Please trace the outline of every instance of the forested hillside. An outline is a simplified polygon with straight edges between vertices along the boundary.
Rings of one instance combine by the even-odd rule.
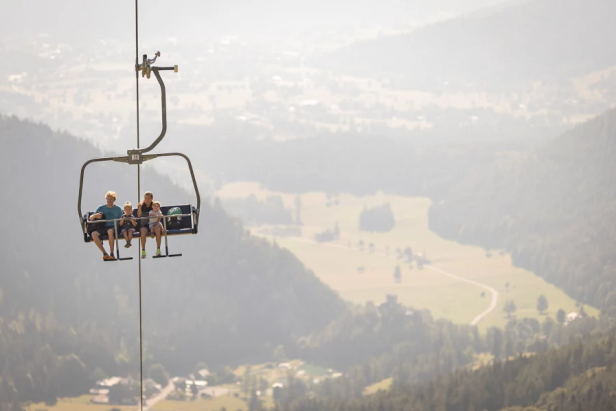
[[[226,182],[243,181],[257,181],[272,190],[295,192],[324,191],[329,193],[346,192],[358,195],[370,194],[379,190],[405,195],[439,197],[466,175],[474,172],[475,168],[492,165],[496,160],[497,153],[511,147],[506,144],[494,144],[484,143],[416,145],[377,134],[363,134],[350,133],[338,135],[319,134],[311,138],[292,140],[284,142],[252,141],[246,138],[210,138],[204,145],[204,150],[196,154],[204,168]]]
[[[479,358],[492,358],[498,362],[545,352],[551,347],[588,340],[599,330],[606,330],[608,322],[590,318],[581,318],[564,325],[548,317],[541,323],[534,319],[512,319],[503,330],[493,327],[484,334],[480,334],[475,326],[459,325],[443,320],[433,320],[428,312],[415,310],[398,304],[391,298],[385,303],[378,306],[367,304],[362,312],[355,312],[335,321],[325,329],[301,340],[299,346],[301,357],[319,363],[334,365],[345,373],[341,376],[311,384],[298,380],[291,380],[280,395],[280,409],[301,409],[308,404],[316,410],[335,409],[339,406],[354,408],[365,401],[350,401],[351,398],[361,399],[366,393],[366,387],[375,384],[385,388],[391,386],[398,390],[398,397],[408,389],[421,390],[427,382],[436,380],[440,393],[435,394],[439,401],[444,398],[451,398],[450,402],[461,407],[456,394],[441,388],[442,379],[449,379],[458,384],[458,379],[447,377],[450,372],[467,370],[456,375],[468,375],[468,371],[477,367]],[[478,393],[493,386],[473,378],[474,391]],[[433,407],[436,402],[432,400],[416,410],[441,409]],[[544,392],[544,386],[540,384],[535,388],[539,393]],[[306,402],[307,398],[319,398],[317,402]],[[508,401],[506,397],[494,401]],[[561,372],[559,368],[549,372]],[[498,398],[499,391],[492,394]],[[491,404],[484,409],[493,409]],[[465,410],[470,408],[451,408]]]
[[[323,64],[358,73],[387,74],[393,76],[392,82],[408,87],[427,87],[445,82],[462,85],[471,82],[478,84],[496,84],[504,86],[521,81],[565,79],[608,67],[616,63],[616,52],[599,46],[607,39],[616,37],[616,28],[611,22],[611,18],[616,12],[616,5],[613,1],[595,0],[533,0],[486,16],[482,15],[456,19],[433,25],[411,33],[356,43],[323,58]]]
[[[364,195],[380,190],[401,195],[430,197],[434,202],[429,215],[431,228],[445,237],[494,249],[505,248],[511,252],[515,263],[533,271],[559,286],[579,301],[599,307],[612,315],[616,305],[615,256],[611,248],[616,235],[615,172],[612,159],[616,152],[616,113],[611,111],[531,150],[521,150],[515,146],[482,143],[449,145],[419,145],[372,135],[318,136],[279,143],[263,141],[211,140],[203,158],[203,165],[219,172],[222,180],[231,181],[256,181],[273,190],[296,192],[323,191],[332,193],[343,192]],[[208,152],[224,153],[225,163]]]
[[[613,334],[609,336],[593,338],[585,344],[579,341],[564,347],[552,349],[534,356],[522,356],[473,371],[461,370],[423,385],[398,387],[388,391],[383,391],[372,396],[347,399],[306,399],[294,400],[290,398],[280,408],[288,411],[329,410],[414,410],[441,410],[445,411],[480,410],[494,411],[499,410],[526,410],[604,411],[616,409],[614,382],[616,378],[614,363],[616,356],[616,338]]]
[[[430,226],[442,236],[495,249],[504,248],[511,252],[514,263],[531,270],[563,288],[578,300],[600,307],[611,316],[616,315],[616,254],[613,247],[616,242],[616,169],[614,161],[616,154],[616,111],[612,111],[570,131],[516,160],[502,160],[499,166],[468,177],[447,195],[444,200],[434,204],[430,211]]]
[[[609,322],[590,318],[581,318],[564,325],[548,317],[541,323],[534,319],[512,319],[503,330],[493,327],[484,334],[480,334],[475,326],[453,324],[449,321],[432,319],[428,311],[415,310],[411,307],[405,307],[390,299],[381,305],[367,304],[361,312],[349,313],[333,322],[325,329],[300,340],[298,356],[312,362],[334,366],[345,373],[339,378],[323,380],[318,384],[307,384],[295,380],[281,394],[282,404],[288,405],[302,398],[314,398],[327,399],[330,405],[336,401],[362,396],[367,386],[389,378],[393,387],[415,386],[442,377],[455,370],[468,369],[476,366],[479,358],[493,358],[497,361],[543,352],[550,348],[589,338],[599,330],[605,330]]]
[[[4,255],[0,279],[0,378],[4,387],[23,401],[71,394],[70,386],[77,386],[99,366],[105,374],[138,372],[138,318],[137,261],[105,263],[95,246],[83,242],[76,208],[80,167],[85,161],[103,154],[89,144],[69,135],[53,132],[47,127],[14,118],[0,117],[0,131],[3,146],[0,152],[0,212],[3,216],[5,234],[0,241]],[[276,345],[294,343],[297,338],[322,328],[346,310],[344,303],[287,251],[248,235],[238,222],[229,218],[218,205],[211,206],[206,200],[201,204],[200,235],[170,238],[170,250],[185,254],[180,259],[143,260],[143,309],[146,367],[153,362],[163,363],[171,373],[187,372],[200,360],[214,366],[269,359]],[[127,200],[137,203],[135,169],[121,163],[90,166],[86,172],[83,210],[91,210],[103,203],[106,190],[116,190],[120,204]],[[183,191],[149,167],[143,167],[142,192],[151,189],[163,204],[195,202],[194,195]],[[52,385],[66,360],[70,370],[83,370],[70,375],[68,389]],[[128,250],[121,248],[122,255],[137,256],[137,247]],[[154,242],[149,239],[148,252],[153,256]],[[35,372],[45,367],[45,373]]]

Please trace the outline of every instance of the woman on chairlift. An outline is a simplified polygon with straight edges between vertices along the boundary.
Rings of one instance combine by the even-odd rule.
[[[138,203],[137,214],[139,218],[143,217],[147,217],[152,210],[153,194],[150,190],[144,193],[144,197],[142,202]],[[141,257],[143,259],[145,259],[147,255],[145,250],[146,238],[149,231],[149,227],[148,220],[140,220],[141,248],[142,246]],[[160,249],[161,243],[162,229],[157,225],[153,227],[154,231],[149,233],[151,235],[156,236],[157,249]]]

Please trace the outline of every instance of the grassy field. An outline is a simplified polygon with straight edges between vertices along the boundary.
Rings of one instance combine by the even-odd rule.
[[[388,378],[369,386],[364,389],[364,395],[369,395],[374,394],[381,390],[389,390],[391,387],[393,380],[393,378]]]
[[[490,258],[481,247],[469,246],[446,240],[429,230],[427,216],[430,200],[380,194],[359,198],[349,195],[341,195],[333,200],[322,193],[309,193],[301,196],[302,204],[301,216],[303,223],[301,237],[270,238],[291,251],[325,283],[337,291],[344,299],[361,304],[367,301],[383,302],[387,294],[396,294],[401,302],[416,308],[429,309],[435,318],[446,318],[459,323],[467,323],[490,305],[490,292],[481,297],[482,288],[446,276],[425,268],[421,270],[394,258],[396,248],[412,247],[413,253],[426,255],[433,266],[445,271],[492,287],[499,292],[497,307],[477,325],[483,330],[492,325],[504,326],[507,320],[502,310],[505,299],[513,299],[517,307],[517,316],[543,319],[536,309],[537,298],[542,294],[547,297],[549,304],[547,315],[554,317],[557,310],[561,308],[568,312],[576,311],[576,302],[562,291],[530,272],[512,266],[510,255],[493,251]],[[367,233],[358,230],[359,215],[364,207],[380,205],[386,202],[390,203],[396,220],[396,227],[388,233]],[[274,193],[261,189],[257,183],[235,183],[223,187],[217,194],[222,198],[244,197],[251,193],[262,199],[273,194],[282,196],[286,207],[294,209],[295,194]],[[340,239],[330,243],[315,243],[314,234],[333,228],[337,224],[340,230]],[[394,282],[393,274],[396,266],[400,266],[403,278],[399,284]],[[271,227],[253,227],[250,232],[258,235],[260,230]],[[588,314],[598,315],[597,309],[585,307]],[[374,245],[374,253],[367,252],[370,242]],[[360,251],[358,243],[364,241],[364,251]],[[363,273],[359,273],[358,267],[363,267]]]
[[[164,400],[156,404],[151,410],[154,411],[219,411],[223,407],[229,411],[244,410],[248,408],[246,403],[240,399],[236,398],[231,395],[225,395],[209,399],[200,399],[193,401],[178,401]]]
[[[127,411],[129,410],[134,411],[136,407],[122,406],[113,406],[107,405],[91,404],[90,401],[94,396],[90,395],[83,395],[83,396],[72,398],[65,398],[59,399],[56,405],[52,406],[48,406],[43,403],[32,404],[24,407],[26,411],[84,411],[108,411],[113,408],[117,408],[123,411]]]
[[[163,400],[153,406],[150,411],[219,411],[224,406],[228,411],[247,410],[247,405],[244,401],[230,394],[228,395],[223,395],[210,399],[201,399],[194,401],[179,401]],[[27,411],[108,411],[114,408],[120,409],[122,411],[134,411],[139,408],[135,406],[101,405],[97,404],[91,404],[92,395],[82,395],[84,396],[73,398],[65,398],[59,399],[57,404],[53,406],[48,406],[43,403],[32,404],[24,408]]]

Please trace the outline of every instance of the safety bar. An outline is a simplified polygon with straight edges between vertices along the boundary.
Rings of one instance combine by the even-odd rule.
[[[120,219],[105,220],[101,220],[97,219],[93,220],[86,220],[86,223],[90,224],[108,222],[118,222],[122,220],[122,218],[118,218]],[[194,215],[191,213],[187,213],[189,214],[182,214],[164,215],[160,215],[161,219],[165,218],[180,217],[188,217]],[[147,216],[143,217],[132,217],[136,220],[141,220],[153,218],[154,217]]]
[[[151,160],[158,157],[177,156],[184,158],[188,165],[197,199],[197,212],[196,219],[193,220],[193,224],[197,229],[198,225],[198,220],[200,209],[200,202],[201,202],[199,190],[196,181],[191,161],[187,156],[181,153],[174,152],[172,153],[167,153],[155,154],[144,156],[144,161]],[[98,162],[111,161],[128,163],[128,156],[124,156],[120,157],[108,157],[89,160],[81,167],[78,201],[78,213],[81,226],[82,212],[81,205],[83,186],[83,180],[86,166],[94,162]]]

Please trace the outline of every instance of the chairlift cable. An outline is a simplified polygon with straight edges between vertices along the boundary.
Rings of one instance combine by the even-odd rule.
[[[138,258],[139,311],[139,332],[140,354],[140,411],[143,411],[143,350],[142,327],[142,287],[141,258]],[[137,140],[137,149],[140,149],[140,129],[139,106],[139,71],[135,70],[136,78],[136,118]],[[138,37],[138,0],[135,0],[135,38],[136,52],[135,67],[139,66]],[[140,163],[137,166],[137,198],[140,199]],[[139,245],[141,249],[141,236],[139,236]]]
[[[161,157],[173,156],[182,157],[187,163],[196,197],[197,203],[196,208],[191,204],[161,207],[168,215],[162,219],[165,238],[165,255],[157,255],[152,258],[181,257],[182,253],[170,254],[166,237],[174,235],[197,234],[201,200],[191,161],[186,155],[178,152],[147,154],[155,148],[165,136],[167,128],[166,113],[166,96],[165,85],[158,71],[169,71],[178,72],[178,66],[168,67],[152,66],[161,54],[158,50],[152,59],[148,59],[147,54],[143,54],[141,65],[139,57],[138,14],[138,0],[135,0],[135,34],[136,58],[135,62],[136,82],[136,104],[137,148],[127,151],[128,156],[120,156],[96,158],[86,161],[81,168],[77,209],[84,241],[88,243],[93,241],[92,231],[95,223],[89,220],[93,212],[82,213],[82,199],[85,169],[89,164],[109,161],[137,165],[137,197],[141,198],[141,180],[140,167],[142,162],[151,160]],[[139,71],[142,77],[150,78],[151,73],[154,73],[161,90],[161,103],[162,129],[158,137],[147,148],[140,149],[140,120]],[[142,265],[141,258],[138,258],[139,326],[140,387],[140,411],[143,411],[144,394],[143,385],[143,350]],[[119,236],[116,219],[108,220],[99,218],[97,224],[113,222],[116,235],[115,239],[118,256],[117,260],[105,259],[105,261],[113,261],[132,260],[132,257],[120,258],[120,251],[118,243]],[[170,230],[167,226],[168,221],[174,225]],[[148,217],[142,217],[138,219],[142,222]],[[100,235],[101,241],[105,239],[104,235]],[[138,244],[142,246],[140,235]]]

